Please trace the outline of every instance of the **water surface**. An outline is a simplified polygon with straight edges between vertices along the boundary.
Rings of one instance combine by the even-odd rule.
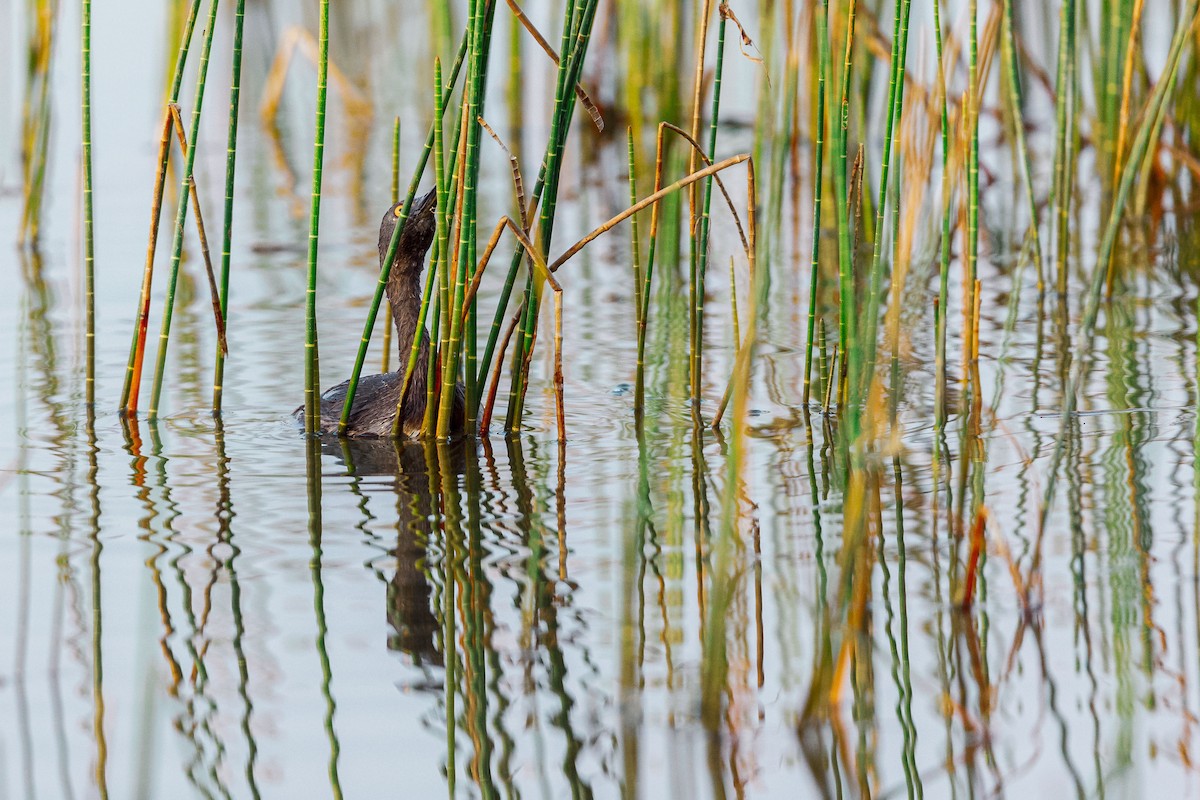
[[[160,4],[145,2],[118,21],[98,7],[95,28],[98,405],[90,425],[83,401],[81,273],[76,218],[75,9],[65,7],[55,67],[51,166],[41,247],[0,258],[0,380],[0,505],[5,523],[0,539],[0,795],[12,797],[753,796],[1189,796],[1197,791],[1200,617],[1194,484],[1195,229],[1170,213],[1129,256],[1123,291],[1106,310],[1043,540],[1036,518],[1058,432],[1063,357],[1077,331],[1078,297],[1061,316],[1006,249],[1019,221],[1001,201],[992,210],[981,336],[984,409],[974,449],[957,414],[940,442],[933,433],[931,259],[914,265],[898,442],[878,456],[882,484],[861,642],[829,716],[805,717],[815,672],[841,636],[842,481],[830,419],[801,403],[808,231],[770,233],[771,299],[761,318],[742,471],[729,474],[731,435],[694,428],[687,396],[686,265],[664,269],[654,303],[647,417],[640,433],[633,414],[634,332],[628,239],[620,231],[565,267],[567,443],[556,440],[548,347],[538,352],[525,431],[452,445],[306,442],[288,413],[301,401],[304,270],[312,70],[297,64],[274,133],[255,118],[270,54],[283,28],[314,21],[278,2],[249,15],[225,414],[209,413],[214,337],[197,253],[190,232],[161,419],[124,421],[116,414],[143,254],[166,51],[121,42],[158,42],[168,23]],[[347,373],[375,279],[375,221],[389,202],[389,117],[402,112],[407,165],[425,132],[424,82],[381,79],[366,45],[399,26],[398,13],[348,3],[332,52],[377,108],[364,134],[332,115],[321,237],[320,332],[323,383],[330,386]],[[623,207],[624,138],[583,134],[589,158],[571,157],[559,246]],[[15,243],[21,210],[19,55],[12,52],[0,92],[0,242]],[[965,613],[947,589],[968,558],[954,515],[978,475],[993,516],[976,605]],[[217,230],[229,43],[218,38],[197,178]],[[734,354],[727,283],[713,280],[702,415],[711,419]],[[716,613],[728,664],[715,719],[704,719],[706,635]],[[484,188],[488,216],[506,211],[510,178],[500,157]],[[1022,603],[1034,552],[1040,552],[1040,602]],[[727,224],[716,231],[714,265],[737,249]],[[721,148],[749,149],[752,131],[733,127]],[[528,164],[545,134],[532,120],[524,132]],[[484,283],[485,306],[495,301],[499,278]],[[742,314],[749,280],[738,264]]]

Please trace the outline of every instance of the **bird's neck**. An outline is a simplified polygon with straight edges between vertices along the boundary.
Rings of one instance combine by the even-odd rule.
[[[394,267],[390,275],[386,289],[391,308],[399,353],[399,363],[401,370],[407,364],[414,336],[417,331],[422,301],[419,272],[414,275]],[[427,345],[427,336],[422,336],[420,357],[424,358]]]

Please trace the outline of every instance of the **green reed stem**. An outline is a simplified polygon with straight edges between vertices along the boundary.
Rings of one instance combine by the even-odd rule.
[[[590,35],[599,0],[576,0],[574,7],[569,5],[563,31],[571,31],[564,38],[563,52],[556,82],[555,109],[545,161],[545,180],[538,225],[539,240],[538,245],[543,255],[549,252],[552,237],[559,183],[566,141],[576,103],[575,88],[579,81],[590,40]],[[515,353],[517,357],[513,362],[521,367],[512,377],[506,426],[509,431],[518,432],[522,418],[541,295],[545,279],[532,273],[526,289],[526,311]]]
[[[838,166],[834,173],[835,202],[837,207],[838,223],[840,309],[839,326],[839,345],[843,354],[856,348],[856,326],[851,323],[855,315],[853,261],[853,251],[849,216],[847,162],[849,115],[849,96],[852,74],[852,56],[857,0],[849,0],[840,100],[839,122],[835,135],[835,149],[838,159]],[[842,398],[839,390],[839,403]]]
[[[1061,10],[1056,82],[1056,145],[1052,199],[1056,214],[1056,290],[1065,303],[1068,285],[1069,229],[1069,217],[1072,197],[1074,158],[1074,137],[1070,130],[1075,123],[1076,111],[1075,73],[1076,67],[1076,17],[1075,0],[1064,0]]]
[[[950,216],[952,183],[950,173],[950,139],[946,81],[940,11],[940,0],[933,0],[933,8],[937,65],[938,94],[941,107],[940,133],[941,137],[941,170],[942,224],[940,242],[938,296],[934,311],[935,323],[935,426],[939,435],[946,421],[945,401],[946,379],[946,315],[951,247],[951,221]]]
[[[1004,0],[1001,40],[1001,53],[1009,90],[1007,96],[1014,122],[1014,133],[1030,216],[1029,235],[1032,239],[1033,255],[1036,271],[1038,293],[1044,291],[1044,271],[1038,219],[1038,211],[1034,193],[1032,168],[1026,140],[1023,110],[1023,92],[1016,55],[1016,38],[1013,15],[1013,0]]]
[[[391,195],[392,204],[399,203],[399,195],[400,175],[399,171],[400,159],[400,150],[401,134],[400,118],[398,114],[394,119],[393,128],[392,147],[392,172]]]
[[[448,265],[449,191],[444,154],[444,132],[442,124],[447,96],[443,91],[442,82],[443,78],[440,58],[435,57],[434,68],[434,98],[435,112],[432,132],[434,136],[433,142],[435,173],[435,186],[437,194],[435,250],[427,276],[422,303],[407,362],[392,427],[392,437],[398,437],[402,432],[402,407],[419,355],[422,336],[435,282],[435,276],[440,276],[445,284]],[[435,361],[431,352],[428,361],[428,371],[432,374]]]
[[[168,112],[164,135],[164,145],[160,150],[158,170],[156,174],[151,211],[151,222],[143,282],[135,316],[134,328],[120,403],[122,413],[135,414],[137,406],[137,385],[140,380],[142,358],[147,336],[152,275],[169,155],[169,116]],[[167,107],[177,103],[192,35],[202,0],[192,0],[182,37],[173,74],[172,85],[167,101]]]
[[[459,369],[464,323],[463,308],[466,283],[473,275],[477,220],[477,189],[480,164],[480,138],[483,130],[478,120],[484,111],[488,56],[492,23],[494,19],[495,3],[488,0],[475,0],[472,13],[471,58],[468,73],[469,82],[465,102],[466,147],[463,166],[462,205],[458,210],[459,239],[455,286],[452,304],[448,307],[450,331],[442,376],[442,386],[437,423],[437,438],[442,441],[449,437]],[[471,376],[471,390],[468,394],[467,405],[474,405],[474,365],[468,360],[466,367]]]
[[[244,14],[245,0],[237,0],[231,70],[232,74],[227,144],[222,259],[220,283],[220,299],[221,317],[228,330],[228,309],[235,180],[237,139],[240,102],[240,87],[243,45]],[[213,395],[213,414],[220,414],[222,409],[225,354],[218,344],[215,356]]]
[[[172,255],[156,360],[155,375],[148,417],[151,422],[157,419],[163,381],[178,277],[182,256],[185,223],[194,167],[207,70],[215,26],[219,0],[212,0],[209,16],[202,47],[194,105],[177,210]]]
[[[692,310],[695,338],[691,361],[691,390],[693,407],[698,409],[702,396],[702,369],[703,331],[706,275],[708,260],[708,245],[711,220],[710,211],[715,175],[705,179],[703,201],[698,236],[696,241],[695,302]],[[715,161],[724,58],[724,49],[727,18],[722,4],[718,29],[718,38],[708,145],[708,158]]]
[[[440,324],[444,306],[438,293],[434,293],[433,300],[433,311],[430,334],[431,350],[426,377],[426,401],[421,430],[422,438],[428,437],[435,430],[437,402],[435,402],[437,387],[436,379],[437,371],[434,366],[437,362],[432,351],[439,341]],[[443,267],[448,262],[439,256],[439,262]],[[394,421],[392,430],[397,432],[398,422]],[[438,269],[439,275],[445,275],[445,269]]]
[[[392,169],[391,202],[393,206],[399,202],[399,172],[400,150],[400,118],[398,114],[394,119],[392,141]],[[385,373],[389,372],[392,343],[392,337],[393,325],[389,316],[384,325],[384,335],[382,349],[381,372]],[[390,309],[390,302],[387,303]]]
[[[640,293],[638,325],[635,389],[635,410],[638,415],[644,413],[645,348],[654,264],[657,246],[660,203],[656,202],[652,207],[648,251],[643,284],[639,289]],[[661,188],[663,161],[663,137],[661,127],[656,144],[655,173],[655,193]]]
[[[319,427],[319,380],[317,354],[317,329],[316,306],[318,243],[327,97],[328,63],[329,0],[321,0],[320,9],[318,47],[318,76],[309,237],[307,268],[305,368],[305,431],[310,434],[317,434]]]
[[[82,0],[81,56],[82,62],[82,146],[83,170],[84,237],[86,356],[85,403],[89,408],[94,405],[95,395],[95,301],[94,256],[93,182],[92,167],[91,109],[91,0]]]
[[[966,256],[967,268],[969,318],[972,328],[964,333],[968,338],[973,337],[978,325],[976,314],[977,271],[978,267],[979,157],[979,139],[978,132],[979,122],[980,92],[978,70],[978,39],[977,28],[978,0],[970,0],[968,13],[970,18],[968,79],[969,83],[967,93],[968,100],[966,121],[970,128],[967,181],[968,203],[968,235]]]
[[[420,352],[421,334],[424,330],[432,299],[436,276],[445,271],[446,263],[441,257],[442,246],[439,244],[435,246],[423,293],[422,303],[418,316],[418,323],[406,364],[395,415],[393,420],[392,433],[393,438],[398,438],[403,432],[401,413],[403,399],[407,394]],[[430,364],[435,363],[431,354]]]
[[[883,258],[884,220],[887,210],[888,180],[893,148],[898,146],[898,129],[902,117],[909,17],[911,0],[896,0],[888,102],[888,111],[882,151],[873,255],[865,315],[861,322],[863,326],[858,340],[866,352],[853,348],[848,352],[850,383],[847,442],[855,442],[860,431],[861,405],[870,389],[875,365],[878,319],[883,280]],[[895,199],[894,218],[898,219],[900,199],[898,195]]]
[[[689,266],[689,368],[690,402],[694,414],[700,403],[701,393],[701,361],[702,337],[698,327],[702,315],[703,299],[700,255],[707,245],[700,228],[696,185],[688,186],[689,230],[690,253]],[[693,85],[692,121],[690,133],[692,141],[698,142],[700,137],[701,112],[705,54],[711,7],[711,0],[700,0],[695,42],[695,75]],[[688,151],[688,174],[696,171],[697,155],[695,148]]]
[[[819,286],[820,260],[821,218],[824,181],[825,93],[830,70],[830,56],[828,25],[828,0],[822,0],[816,11],[816,33],[818,44],[818,64],[816,121],[814,131],[814,161],[812,243],[811,252],[807,340],[803,384],[803,404],[807,406],[811,395],[811,378],[816,329],[817,305]]]
[[[464,387],[465,391],[464,430],[473,433],[476,429],[478,406],[484,381],[478,379],[477,371],[478,361],[478,305],[473,297],[470,304],[465,310],[465,322],[463,364]],[[479,48],[481,54],[480,86],[477,105],[469,132],[473,140],[468,142],[478,160],[482,133],[480,120],[484,114],[488,66],[496,0],[487,0],[483,25],[483,39]],[[477,190],[479,165],[473,166],[470,214],[471,223],[468,252],[464,255],[466,267],[465,280],[473,282],[478,261],[477,250],[478,237],[477,220]]]
[[[416,168],[410,182],[405,200],[381,267],[374,297],[368,314],[355,363],[349,382],[338,429],[339,435],[345,435],[349,418],[371,336],[374,329],[379,308],[385,294],[387,281],[395,258],[400,238],[407,221],[415,195],[433,147],[434,125],[440,124],[440,117],[432,124]],[[444,92],[443,103],[453,90],[467,51],[469,35],[464,33],[451,75],[450,85]]]
[[[1087,362],[1096,324],[1102,292],[1120,231],[1125,208],[1149,148],[1156,121],[1173,87],[1173,79],[1200,9],[1200,0],[1190,0],[1173,35],[1166,65],[1154,89],[1123,170],[1113,205],[1109,213],[1087,296],[1078,339],[1079,351],[1073,355],[1070,378],[1063,400],[1060,428],[1047,476],[1047,484],[1039,519],[1039,539],[1053,503],[1057,475],[1066,443],[1070,436],[1079,390],[1087,373]],[[1033,570],[1040,559],[1040,548],[1035,551]]]
[[[642,267],[640,255],[639,232],[637,214],[630,218],[631,228],[631,248],[634,288],[634,307],[636,328],[640,329],[642,325]],[[627,126],[627,153],[630,206],[637,204],[637,187],[634,136],[632,126]]]

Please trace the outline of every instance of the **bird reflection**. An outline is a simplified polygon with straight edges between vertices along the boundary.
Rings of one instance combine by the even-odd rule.
[[[418,666],[443,666],[439,635],[441,625],[432,607],[434,590],[426,564],[429,542],[438,538],[439,522],[442,517],[441,496],[443,480],[457,481],[464,472],[468,445],[464,440],[441,446],[404,440],[361,440],[344,439],[323,442],[322,450],[334,456],[356,477],[394,475],[396,479],[396,544],[391,553],[395,560],[395,570],[386,590],[386,614],[390,629],[387,642],[388,650],[406,653]]]

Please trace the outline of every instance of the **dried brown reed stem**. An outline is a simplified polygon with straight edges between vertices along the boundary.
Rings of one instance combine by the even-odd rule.
[[[527,211],[525,205],[525,198],[524,185],[518,159],[507,146],[501,138],[487,122],[483,117],[478,117],[478,122],[504,152],[508,155],[511,167],[515,195],[518,212],[521,218],[521,227],[527,234],[530,230],[529,218],[532,210]]]
[[[503,336],[498,353],[494,361],[490,385],[483,413],[479,421],[479,435],[486,438],[486,434],[490,426],[493,415],[494,407],[498,392],[498,387],[504,356],[513,334],[524,312],[524,302],[522,302],[513,316]]]
[[[552,61],[557,68],[560,64],[560,58],[557,52],[544,37],[528,17],[515,0],[506,0],[510,9],[523,28],[531,35],[542,50]],[[574,88],[576,96],[587,112],[598,132],[604,132],[604,121],[598,108],[584,89],[578,83]]]
[[[702,10],[696,29],[695,48],[696,55],[693,82],[693,103],[691,123],[691,139],[696,142],[700,134],[705,67],[705,60],[708,30],[711,17],[712,0],[701,0]],[[698,220],[696,187],[692,185],[689,189],[690,232],[695,236]],[[696,170],[696,149],[689,152],[688,171],[693,174]]]
[[[297,50],[315,66],[319,63],[319,50],[317,40],[309,30],[299,27],[291,27],[284,32],[264,83],[263,93],[259,109],[262,122],[269,126],[274,124],[290,65]],[[330,59],[328,65],[329,77],[337,87],[348,115],[352,118],[370,117],[374,110],[369,98],[359,90]]]
[[[1118,115],[1119,129],[1114,161],[1112,181],[1114,186],[1119,182],[1121,173],[1128,134],[1132,79],[1134,68],[1134,60],[1144,4],[1144,0],[1135,0],[1123,72],[1122,91],[1120,111]]]
[[[210,292],[218,343],[224,356],[229,356],[225,330],[225,324],[221,308],[220,297],[205,229],[198,190],[193,176],[189,176],[190,197],[196,221],[197,231]],[[169,109],[182,154],[187,152],[186,130],[177,104],[169,104]]]
[[[964,578],[963,594],[960,605],[963,610],[969,610],[972,606],[976,581],[979,565],[985,546],[985,530],[989,514],[986,506],[981,505],[976,512],[970,534],[970,546],[966,574]]]
[[[531,256],[535,269],[535,274],[549,285],[554,294],[555,317],[554,328],[554,374],[553,379],[556,407],[556,418],[560,440],[565,440],[565,409],[563,393],[562,354],[562,287],[555,278],[540,251],[533,244],[526,232],[510,217],[504,216],[497,223],[477,267],[472,282],[463,297],[463,322],[478,289],[482,277],[506,227]],[[494,383],[483,419],[490,423],[496,388]],[[499,355],[495,360],[494,378],[498,379],[498,374],[507,340],[511,333],[511,327]],[[486,425],[481,421],[480,430],[481,434],[486,431]]]
[[[655,213],[652,217],[652,237],[656,231],[657,215],[657,202],[670,194],[718,172],[740,163],[747,162],[750,158],[750,154],[740,154],[723,160],[689,175],[664,188],[660,189],[599,226],[569,248],[548,267],[552,273],[556,270],[588,244],[629,217],[650,206],[655,205]],[[656,185],[661,179],[661,170],[656,168]]]
[[[659,136],[661,137],[664,131],[669,130],[675,133],[685,140],[693,149],[695,153],[703,162],[707,166],[711,166],[714,162],[703,150],[699,143],[687,132],[675,125],[664,121],[659,125]],[[727,190],[720,176],[714,175],[715,180],[724,198],[732,216],[744,250],[749,255],[749,244],[739,215]]]
[[[168,159],[173,123],[173,117],[170,107],[164,109],[159,145],[158,162],[161,166],[156,176],[151,213],[151,224],[139,300],[138,320],[134,344],[134,353],[127,370],[125,395],[126,401],[122,412],[129,415],[136,414],[147,338],[151,299],[151,292],[160,216],[166,177],[166,166]]]

